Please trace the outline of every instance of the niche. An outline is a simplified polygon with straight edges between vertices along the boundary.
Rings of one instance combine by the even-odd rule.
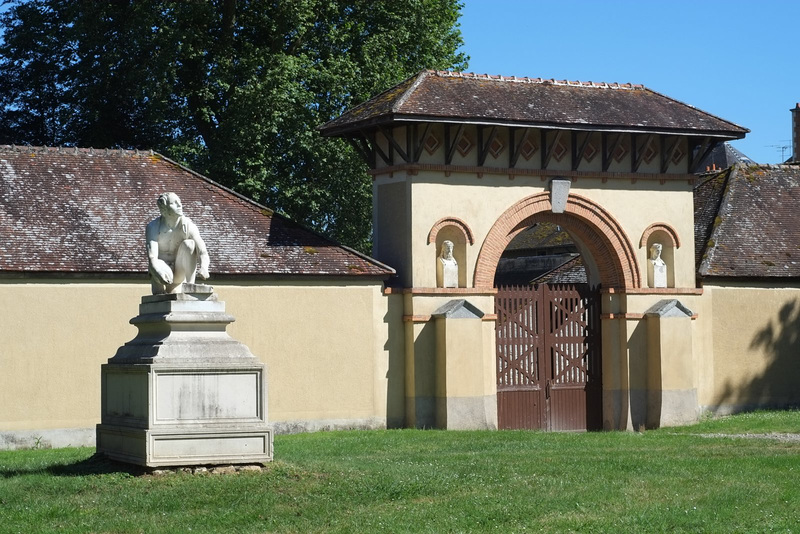
[[[677,235],[672,228],[664,224],[658,224],[649,227],[642,236],[640,246],[646,247],[647,283],[648,288],[666,287],[675,288],[675,249],[679,247]]]
[[[467,240],[463,230],[459,226],[453,225],[447,225],[440,228],[436,236],[435,243],[434,257],[436,272],[436,287],[444,287],[444,267],[441,259],[442,251],[445,241],[453,243],[452,256],[457,265],[457,287],[467,287],[466,274],[466,265],[467,261],[466,250]]]

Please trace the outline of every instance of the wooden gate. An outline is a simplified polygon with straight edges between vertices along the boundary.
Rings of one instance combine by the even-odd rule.
[[[497,315],[496,334],[498,391],[498,422],[501,429],[592,430],[602,428],[601,348],[600,339],[599,292],[585,284],[559,285],[542,284],[538,286],[502,287],[498,289],[495,306]]]

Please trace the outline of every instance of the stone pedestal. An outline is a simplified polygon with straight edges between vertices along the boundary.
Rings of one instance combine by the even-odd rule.
[[[436,419],[438,428],[461,430],[497,430],[497,401],[495,356],[487,358],[483,350],[483,337],[482,318],[484,314],[469,302],[460,299],[448,302],[433,314],[436,327]]]
[[[649,286],[653,288],[664,288],[668,287],[667,267],[665,263],[661,260],[657,261],[648,261],[648,276]]]
[[[149,467],[192,465],[249,464],[270,462],[272,458],[272,434],[267,423],[266,367],[241,343],[226,334],[227,325],[234,321],[209,285],[184,284],[184,293],[146,296],[142,298],[138,316],[130,320],[139,330],[138,335],[119,349],[102,367],[102,404],[101,423],[97,428],[97,451],[113,459]]]
[[[678,301],[673,299],[660,301],[646,312],[647,330],[647,427],[654,428],[687,424],[696,422],[699,414],[699,409],[692,344],[692,312]]]
[[[456,288],[459,286],[458,279],[459,277],[458,266],[455,260],[443,260],[442,258],[438,258],[437,264],[437,287],[448,288]]]

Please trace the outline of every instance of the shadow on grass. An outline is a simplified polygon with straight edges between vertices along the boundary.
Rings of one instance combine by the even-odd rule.
[[[0,478],[11,478],[21,476],[39,474],[47,474],[61,477],[112,474],[127,474],[133,476],[140,476],[149,472],[146,468],[130,464],[112,461],[102,455],[95,454],[83,460],[68,464],[59,464],[47,466],[14,469],[10,468],[0,467]]]

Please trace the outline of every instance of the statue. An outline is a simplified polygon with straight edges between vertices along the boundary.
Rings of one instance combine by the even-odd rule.
[[[148,259],[148,266],[153,294],[180,293],[182,283],[194,284],[197,273],[203,279],[208,279],[209,256],[204,242],[195,224],[187,217],[183,215],[182,204],[176,193],[164,193],[159,196],[157,202],[161,215],[146,225],[146,244]]]
[[[453,255],[454,244],[450,241],[445,239],[442,244],[441,251],[437,265],[437,286],[445,288],[458,288],[458,265]]]
[[[650,262],[653,274],[653,283],[652,287],[657,288],[667,288],[667,268],[665,262],[661,259],[662,245],[659,243],[654,243],[650,248]]]

